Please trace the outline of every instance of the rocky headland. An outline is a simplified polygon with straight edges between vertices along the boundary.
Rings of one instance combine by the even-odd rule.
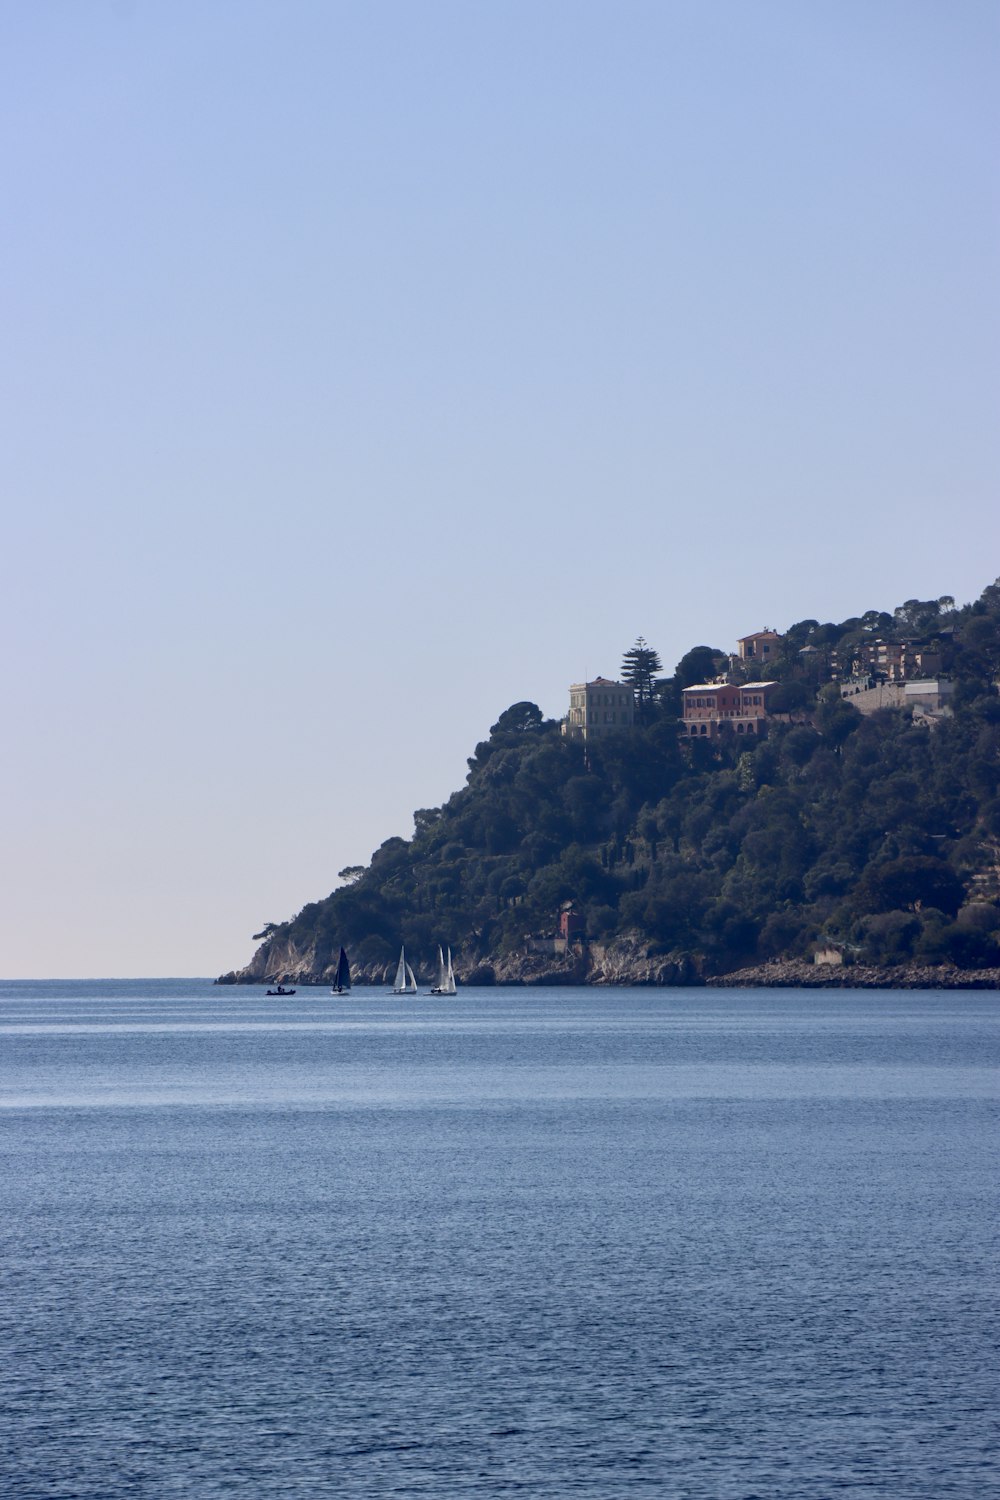
[[[639,939],[624,938],[609,944],[576,944],[562,952],[538,952],[530,947],[486,961],[468,961],[455,954],[455,973],[460,984],[475,986],[510,985],[521,986],[584,985],[678,986],[704,983],[696,966],[687,956],[665,956],[652,953],[649,944]],[[221,975],[218,984],[332,985],[336,969],[336,954],[318,954],[313,943],[300,949],[288,939],[262,944],[247,967]],[[352,982],[357,985],[391,985],[396,963],[389,964],[352,964]],[[415,966],[418,982],[429,985],[434,982],[437,972],[419,964]]]
[[[947,595],[821,625],[809,618],[769,636],[767,666],[705,646],[691,647],[670,678],[634,677],[637,662],[659,670],[657,652],[638,645],[625,654],[619,694],[637,713],[615,729],[609,700],[603,723],[547,720],[537,705],[524,699],[504,710],[469,758],[466,782],[437,807],[415,809],[412,837],[389,836],[364,864],[344,864],[337,888],[284,921],[260,923],[255,957],[223,982],[328,985],[343,944],[358,983],[384,986],[394,974],[401,942],[424,987],[436,981],[437,943],[451,944],[458,981],[474,985],[696,985],[820,988],[1000,988],[1000,580],[960,610]],[[884,659],[902,670],[905,658],[941,675],[926,679],[938,708],[900,698],[871,705],[860,687]],[[719,689],[751,693],[764,717],[737,724],[706,700]]]

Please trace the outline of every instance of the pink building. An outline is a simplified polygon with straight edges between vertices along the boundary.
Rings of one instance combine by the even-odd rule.
[[[765,733],[769,695],[777,684],[773,682],[758,682],[739,684],[725,682],[696,685],[683,690],[683,731],[688,738],[716,738],[723,732],[759,738]]]

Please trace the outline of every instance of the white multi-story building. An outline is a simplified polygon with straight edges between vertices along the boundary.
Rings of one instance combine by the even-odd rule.
[[[598,677],[592,681],[574,684],[570,688],[570,709],[567,717],[563,722],[563,734],[570,738],[593,740],[632,727],[635,721],[635,700],[632,688],[627,684]]]

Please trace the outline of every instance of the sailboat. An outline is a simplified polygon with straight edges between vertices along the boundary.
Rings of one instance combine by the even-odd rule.
[[[350,993],[351,985],[350,968],[345,949],[341,946],[335,981],[331,993],[341,995]]]
[[[457,987],[452,965],[452,960],[450,946],[447,950],[447,959],[445,959],[440,944],[438,949],[439,959],[437,984],[429,992],[434,995],[454,996],[457,992]]]
[[[405,960],[405,944],[401,949],[393,989],[393,994],[417,994],[417,983],[412,968]]]

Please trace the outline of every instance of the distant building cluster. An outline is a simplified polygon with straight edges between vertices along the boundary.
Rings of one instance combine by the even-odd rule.
[[[916,678],[926,679],[936,677],[941,665],[941,652],[919,642],[876,640],[862,643],[852,661],[841,663],[836,649],[831,654],[831,665],[836,676],[842,676],[840,668],[845,668],[847,676],[867,675],[879,680],[891,682],[903,682]]]
[[[797,653],[803,664],[810,664],[812,680],[839,682],[841,694],[865,714],[886,707],[913,707],[915,717],[929,719],[950,712],[951,681],[940,677],[941,652],[924,641],[877,639],[862,642],[849,656],[834,647],[821,648],[808,644]],[[781,683],[772,680],[748,681],[749,673],[764,669],[778,657],[785,637],[770,627],[738,639],[726,672],[716,679],[682,689],[681,736],[710,741],[727,734],[759,739],[766,735],[768,719],[774,714],[774,696]],[[636,721],[635,693],[629,684],[600,677],[570,686],[570,708],[561,730],[566,737],[587,742],[629,729]]]

